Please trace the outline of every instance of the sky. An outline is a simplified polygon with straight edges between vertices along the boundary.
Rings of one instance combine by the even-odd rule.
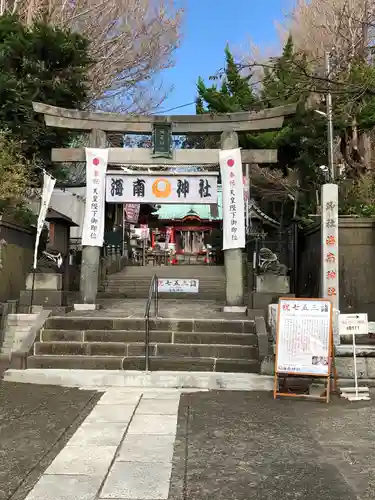
[[[248,52],[250,38],[257,46],[275,48],[279,46],[279,38],[274,22],[283,22],[287,8],[290,3],[286,0],[184,0],[185,11],[182,42],[175,54],[176,63],[174,67],[163,72],[162,78],[167,88],[174,87],[158,113],[179,114],[195,114],[195,104],[168,111],[170,108],[174,108],[193,102],[196,96],[196,83],[199,75],[208,83],[208,78],[216,73],[224,64],[224,48],[228,42],[235,55]]]

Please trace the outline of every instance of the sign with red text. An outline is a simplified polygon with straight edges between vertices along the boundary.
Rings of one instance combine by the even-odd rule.
[[[327,376],[329,372],[332,347],[332,305],[329,300],[321,299],[279,299],[278,312],[276,343],[276,364],[275,369],[277,373]]]
[[[105,204],[105,191],[106,173],[108,161],[108,149],[102,149],[86,148],[86,203],[82,234],[82,246],[95,246],[102,247],[104,238]]]
[[[338,213],[338,188],[337,184],[326,184],[322,186],[322,210],[321,223],[322,245],[322,288],[321,293],[322,297],[329,299],[335,309],[339,310],[339,257],[338,234],[338,226],[339,222]]]
[[[241,152],[239,148],[229,150],[221,150],[219,154],[220,168],[222,183],[223,213],[223,250],[239,248],[245,248],[245,216],[244,193],[244,183],[243,178]]]

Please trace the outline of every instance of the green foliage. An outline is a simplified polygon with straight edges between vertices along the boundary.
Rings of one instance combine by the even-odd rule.
[[[258,100],[253,91],[250,84],[252,74],[242,76],[227,45],[225,49],[225,55],[226,63],[224,75],[219,88],[216,83],[207,88],[202,78],[199,77],[197,85],[198,94],[197,103],[197,115],[205,112],[220,113],[246,111],[254,108]]]
[[[375,175],[371,173],[359,179],[355,180],[347,180],[340,183],[339,188],[339,211],[340,215],[355,215],[363,217],[375,217]]]
[[[10,130],[13,137],[21,143],[23,154],[29,159],[35,159],[36,163],[50,169],[52,165],[50,160],[51,148],[67,145],[72,135],[68,130],[47,128],[42,117],[35,114],[32,108],[32,102],[37,101],[56,106],[81,109],[88,99],[87,76],[91,61],[88,55],[88,41],[78,34],[55,28],[40,22],[29,27],[25,26],[14,16],[5,15],[0,17],[0,65],[2,69],[0,76],[0,118],[1,126]]]
[[[293,42],[290,36],[285,45],[281,56],[272,58],[264,69],[261,93],[256,94],[251,85],[252,74],[243,76],[227,46],[225,51],[226,65],[221,86],[214,84],[208,88],[200,77],[198,81],[197,114],[208,112],[213,113],[244,111],[254,111],[293,103],[297,103],[297,113],[292,117],[284,119],[284,126],[280,130],[255,133],[239,134],[239,146],[246,149],[278,149],[278,165],[269,165],[272,169],[278,168],[287,176],[289,170],[297,170],[300,174],[300,184],[301,190],[299,200],[301,213],[309,212],[315,203],[315,190],[320,184],[322,180],[319,166],[326,163],[326,121],[305,107],[309,96],[302,74],[302,70],[307,68],[307,63],[304,57],[294,52]],[[200,136],[189,138],[188,147],[217,147],[210,138]],[[301,74],[295,71],[296,64],[301,67]]]

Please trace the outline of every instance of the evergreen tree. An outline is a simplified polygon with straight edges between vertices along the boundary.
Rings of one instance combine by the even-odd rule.
[[[32,108],[32,102],[37,101],[56,106],[81,109],[88,99],[87,77],[91,62],[88,53],[88,42],[80,35],[59,29],[40,22],[28,27],[22,24],[15,16],[3,15],[0,19],[0,65],[2,69],[0,76],[0,118],[1,128],[10,132],[14,140],[18,140],[22,148],[22,154],[29,160],[34,159],[35,163],[51,169],[51,148],[68,145],[73,134],[64,129],[54,129],[45,126],[43,117],[35,114]]]
[[[198,78],[197,88],[198,92],[197,107],[197,115],[205,112],[218,113],[228,113],[244,111],[248,111],[254,108],[257,102],[257,98],[252,90],[250,82],[252,75],[250,74],[245,76],[241,75],[238,66],[235,62],[232,54],[228,46],[225,49],[225,56],[226,64],[220,88],[215,84],[209,87],[206,86],[202,78]]]
[[[242,75],[228,46],[225,49],[225,66],[220,84],[214,83],[210,86],[206,85],[201,77],[198,78],[197,87],[198,95],[196,99],[196,114],[211,113],[230,113],[244,111],[250,111],[259,107],[258,99],[251,86],[251,82],[252,74]],[[184,148],[214,148],[219,147],[219,137],[196,135],[187,138],[184,144]],[[210,80],[219,80],[216,76]]]
[[[300,199],[303,211],[310,211],[311,204],[315,202],[315,190],[322,180],[321,172],[318,167],[326,162],[326,124],[324,119],[320,119],[306,104],[310,94],[307,92],[302,70],[308,66],[305,57],[294,52],[293,39],[289,37],[280,56],[271,59],[264,72],[261,91],[257,95],[251,87],[251,75],[243,76],[227,46],[225,51],[226,65],[221,86],[213,85],[208,88],[200,77],[198,81],[197,114],[208,112],[213,113],[221,113],[256,110],[296,103],[298,112],[293,116],[285,118],[283,127],[279,130],[254,133],[239,133],[239,145],[245,149],[278,149],[278,165],[269,165],[270,168],[279,168],[287,177],[289,169],[299,171],[301,191]],[[213,144],[213,138],[199,136],[187,139],[188,147],[219,147],[217,140]],[[302,71],[298,72],[295,69],[297,65]]]

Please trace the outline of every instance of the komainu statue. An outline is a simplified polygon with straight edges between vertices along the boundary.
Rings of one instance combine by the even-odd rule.
[[[61,253],[53,250],[47,251],[43,250],[37,261],[37,271],[44,273],[63,273],[63,259]]]
[[[259,250],[259,272],[262,274],[270,273],[270,274],[286,276],[288,272],[288,267],[280,263],[278,258],[276,254],[272,252],[269,248],[264,247]]]

